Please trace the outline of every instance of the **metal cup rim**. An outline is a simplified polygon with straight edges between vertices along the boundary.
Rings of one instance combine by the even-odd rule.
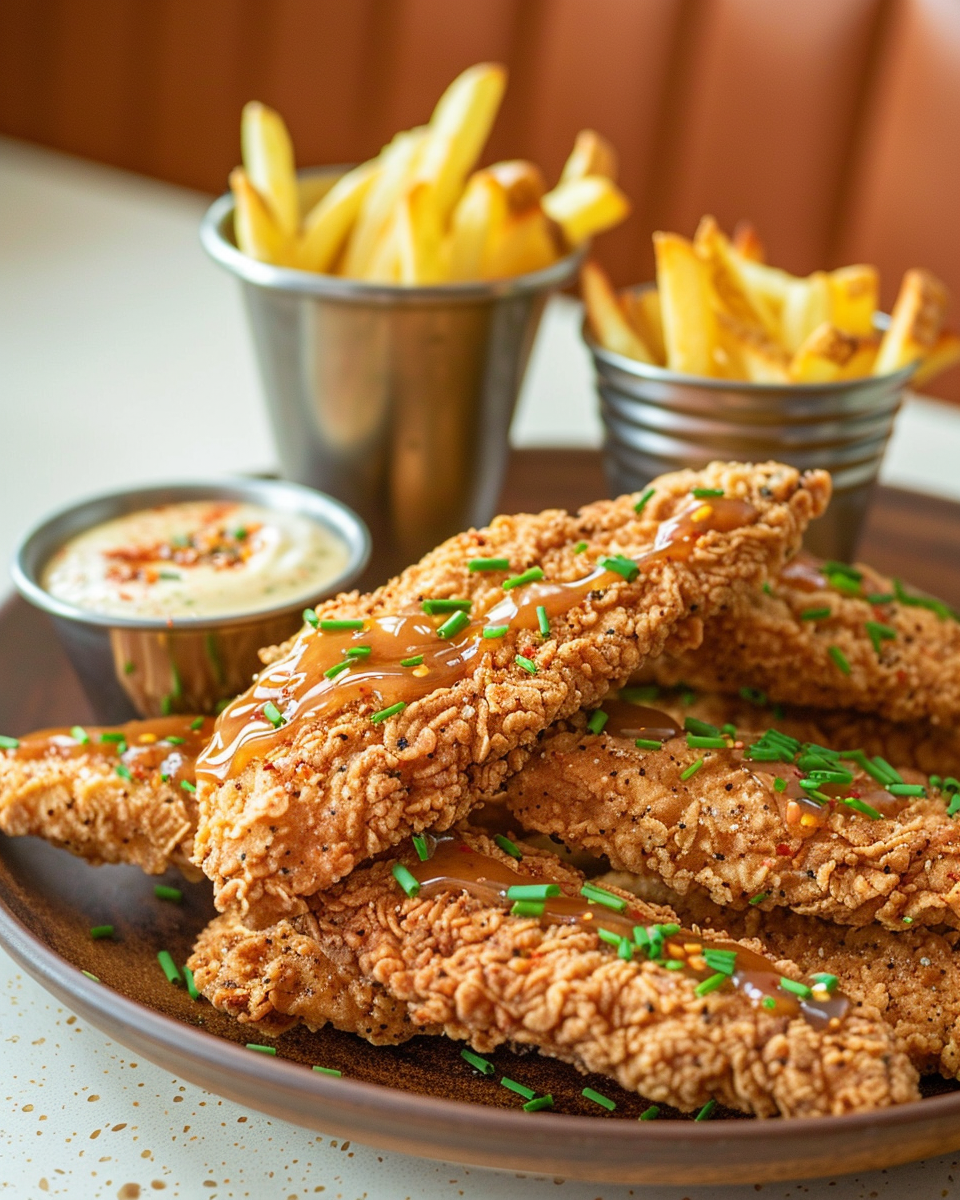
[[[152,632],[178,632],[233,627],[264,621],[297,610],[322,597],[333,595],[358,578],[370,559],[371,538],[364,521],[345,504],[321,492],[284,480],[226,477],[221,479],[185,480],[126,488],[103,493],[61,507],[29,530],[17,546],[11,568],[12,581],[23,598],[52,617],[91,626]],[[87,610],[53,596],[39,582],[39,574],[54,552],[69,538],[104,521],[161,503],[219,498],[246,501],[311,517],[338,535],[346,545],[350,556],[344,570],[320,587],[305,589],[300,599],[269,607],[220,616],[175,618],[129,617]]]
[[[260,262],[242,253],[227,235],[224,227],[233,214],[235,200],[229,191],[216,199],[205,212],[200,225],[200,240],[204,249],[214,261],[247,283],[267,289],[357,303],[388,305],[419,305],[467,303],[485,299],[498,299],[556,288],[564,285],[575,276],[588,249],[586,243],[544,269],[503,279],[418,286],[380,283],[322,274]],[[350,169],[349,164],[300,169],[297,176],[303,178],[334,174],[339,175]]]

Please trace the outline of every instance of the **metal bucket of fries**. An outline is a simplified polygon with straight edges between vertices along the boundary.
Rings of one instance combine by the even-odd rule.
[[[385,284],[290,269],[255,260],[237,250],[234,232],[234,199],[225,194],[207,210],[200,237],[209,255],[240,279],[284,477],[334,495],[360,513],[372,531],[379,572],[402,566],[461,528],[485,524],[494,514],[507,460],[509,427],[546,298],[575,277],[583,254],[575,251],[539,271],[496,280],[425,286]]]

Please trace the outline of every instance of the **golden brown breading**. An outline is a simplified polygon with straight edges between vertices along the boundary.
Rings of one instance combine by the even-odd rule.
[[[792,809],[767,770],[782,765],[744,761],[740,750],[691,749],[684,738],[675,738],[656,751],[637,750],[627,739],[587,733],[582,713],[568,727],[546,737],[523,771],[507,782],[507,804],[523,828],[560,837],[564,842],[607,857],[616,869],[658,874],[681,895],[698,883],[717,903],[742,908],[752,901],[765,910],[780,907],[858,927],[876,921],[901,931],[905,920],[915,924],[960,926],[960,827],[947,814],[945,801],[936,791],[924,798],[903,798],[900,812],[876,820],[839,804],[806,813]],[[904,771],[906,783],[924,783],[924,776]],[[703,766],[685,780],[681,776],[702,757]],[[859,787],[877,787],[870,778],[857,777]]]
[[[418,610],[423,597],[469,598],[476,617],[504,598],[503,575],[469,571],[467,564],[474,557],[508,557],[513,572],[540,565],[549,581],[575,581],[603,554],[635,555],[649,549],[663,521],[684,512],[711,513],[711,502],[691,499],[692,487],[717,488],[756,507],[754,523],[702,533],[683,558],[649,562],[634,583],[612,573],[597,590],[552,619],[548,639],[535,627],[477,643],[483,650],[457,681],[411,701],[400,714],[378,724],[369,718],[387,702],[371,683],[364,700],[353,699],[327,716],[294,715],[287,687],[269,695],[289,721],[274,737],[262,709],[267,696],[247,693],[221,716],[221,731],[253,719],[261,731],[239,773],[220,782],[200,775],[200,819],[194,859],[214,882],[216,903],[222,911],[236,904],[246,922],[263,925],[305,909],[305,898],[349,873],[357,863],[395,844],[414,830],[447,828],[521,764],[539,732],[557,718],[598,700],[668,643],[679,649],[697,643],[701,617],[727,602],[738,587],[755,586],[795,550],[806,523],[824,509],[830,484],[824,472],[800,473],[777,464],[749,467],[715,464],[699,473],[683,472],[662,478],[641,516],[634,513],[634,496],[596,503],[573,515],[558,511],[497,519],[489,528],[456,536],[371,596],[341,596],[318,609],[320,618],[370,618]],[[294,661],[308,652],[310,631],[306,630],[273,671],[295,677]],[[518,653],[535,664],[535,675],[516,660]],[[215,737],[209,762],[224,752]],[[251,717],[237,719],[248,704]]]
[[[505,1043],[535,1047],[582,1070],[603,1073],[652,1100],[690,1111],[711,1099],[759,1116],[814,1116],[866,1110],[916,1099],[916,1073],[882,1021],[865,1011],[848,1013],[836,1030],[817,1029],[802,1018],[768,1013],[731,985],[698,998],[693,979],[649,961],[624,961],[583,924],[542,926],[538,920],[514,916],[465,892],[445,891],[431,897],[405,898],[391,875],[392,859],[360,868],[324,895],[311,897],[312,919],[303,915],[283,924],[308,940],[304,948],[290,955],[276,950],[272,930],[248,933],[241,951],[234,945],[227,978],[239,987],[204,989],[218,1005],[250,995],[251,1013],[269,1033],[276,993],[260,987],[261,974],[280,958],[287,973],[282,994],[330,996],[328,957],[342,970],[373,981],[406,1005],[415,1025],[438,1029],[485,1052]],[[456,835],[474,849],[512,865],[532,880],[559,882],[576,891],[584,877],[553,857],[527,849],[518,865],[484,836],[463,828]],[[664,910],[636,904],[636,914],[663,921]],[[399,857],[411,869],[418,860],[412,852]]]
[[[712,691],[736,693],[743,687],[759,689],[774,701],[832,709],[854,709],[898,722],[925,720],[953,729],[960,718],[960,625],[943,605],[939,612],[895,599],[895,583],[859,563],[860,581],[846,584],[857,589],[856,595],[830,586],[823,574],[824,587],[809,588],[820,572],[785,573],[768,594],[761,591],[745,592],[706,625],[703,645],[693,653],[665,656],[646,668],[647,677],[661,684],[685,683]],[[829,609],[829,616],[805,620],[803,614]]]
[[[917,929],[894,933],[875,924],[854,930],[780,909],[763,913],[750,909],[740,912],[716,905],[696,886],[681,898],[656,877],[643,877],[624,872],[610,872],[595,880],[600,884],[632,892],[649,901],[675,906],[681,920],[707,931],[723,931],[739,939],[756,939],[772,957],[792,960],[806,973],[828,972],[837,976],[841,990],[857,1003],[879,1011],[904,1044],[920,1074],[938,1072],[948,1078],[960,1077],[960,959],[956,956],[960,933]]]

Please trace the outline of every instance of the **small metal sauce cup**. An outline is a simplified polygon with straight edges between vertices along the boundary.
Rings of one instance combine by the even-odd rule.
[[[252,479],[161,485],[126,490],[83,501],[51,516],[25,537],[17,549],[11,573],[20,594],[50,617],[87,694],[99,723],[110,724],[171,713],[214,713],[226,701],[245,689],[261,665],[257,650],[284,641],[301,627],[303,609],[350,586],[362,572],[370,555],[370,538],[364,523],[344,505],[323,494],[282,481]],[[51,596],[40,584],[41,573],[53,554],[72,537],[114,518],[162,505],[199,500],[220,500],[244,502],[312,519],[338,537],[348,548],[348,563],[338,576],[290,603],[221,617],[144,618],[97,614]]]
[[[539,271],[506,279],[416,287],[375,283],[272,266],[241,254],[234,240],[232,195],[215,200],[202,221],[200,239],[209,256],[240,279],[283,476],[333,494],[359,512],[372,530],[377,563],[384,578],[462,528],[485,525],[494,514],[506,467],[509,427],[547,295],[575,277],[584,252],[578,251]],[[301,190],[306,204],[348,168],[341,166],[300,172]]]
[[[583,336],[593,357],[605,436],[604,451],[605,469],[613,494],[640,490],[659,474],[688,467],[698,469],[715,460],[780,461],[800,469],[824,468],[832,475],[833,497],[825,515],[811,525],[804,542],[811,552],[828,559],[847,561],[853,558],[880,465],[906,385],[915,368],[912,364],[890,375],[819,384],[763,384],[690,376],[639,362],[602,348],[583,324]],[[877,313],[876,325],[883,327],[890,318]],[[627,290],[639,292],[656,285],[646,284]]]

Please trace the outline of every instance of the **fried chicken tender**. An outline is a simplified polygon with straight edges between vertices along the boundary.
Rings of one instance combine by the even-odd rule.
[[[938,1073],[948,1078],[960,1077],[960,959],[956,956],[960,933],[952,930],[943,933],[923,928],[894,933],[875,924],[855,929],[780,909],[761,914],[754,909],[738,912],[714,904],[700,888],[691,888],[684,897],[677,896],[659,878],[638,876],[624,872],[610,872],[596,879],[597,884],[633,892],[645,900],[674,906],[682,921],[706,931],[722,931],[738,939],[756,939],[771,957],[793,960],[807,975],[824,971],[836,975],[840,989],[858,1005],[880,1012],[902,1042],[920,1074]]]
[[[737,588],[755,587],[795,551],[807,522],[824,510],[829,492],[829,476],[770,464],[751,466],[715,464],[698,473],[683,472],[663,477],[640,515],[633,495],[589,505],[573,515],[558,511],[496,519],[489,528],[455,536],[372,595],[344,595],[317,608],[317,618],[374,620],[419,611],[424,598],[464,598],[477,622],[505,597],[505,572],[470,571],[473,558],[506,558],[510,574],[541,567],[546,582],[571,586],[551,615],[549,637],[542,636],[536,621],[517,620],[501,638],[481,638],[479,623],[462,636],[474,658],[426,694],[418,682],[371,683],[350,693],[352,673],[325,681],[323,669],[304,680],[300,660],[325,649],[306,628],[253,687],[222,714],[211,748],[198,764],[200,819],[194,858],[213,882],[220,911],[236,906],[246,923],[262,926],[307,909],[306,898],[348,874],[357,865],[418,830],[448,828],[521,765],[540,731],[623,682],[650,655],[697,644],[702,618],[730,601]],[[670,518],[691,530],[688,540],[645,562],[639,577],[630,582],[616,571],[597,568],[598,588],[574,587],[604,555],[635,557],[651,550],[657,534],[671,536]],[[742,521],[711,529],[712,513],[738,501],[751,507]],[[535,585],[508,593],[531,609]],[[698,499],[690,494],[699,488],[723,492],[724,500]],[[388,719],[370,720],[381,708],[390,712],[399,698],[406,706]],[[317,696],[334,699],[332,709],[316,712]],[[376,659],[364,662],[376,676]],[[268,701],[277,715],[265,716]]]
[[[858,773],[849,789],[885,805],[879,820],[842,805],[805,806],[777,789],[775,771],[794,780],[804,773],[784,764],[746,761],[740,749],[691,749],[684,738],[673,738],[657,750],[638,750],[630,740],[586,731],[586,716],[580,713],[570,726],[548,734],[521,773],[508,780],[505,801],[524,829],[557,836],[569,845],[607,856],[615,869],[658,875],[680,895],[699,884],[716,903],[741,909],[752,903],[767,911],[781,906],[846,925],[863,926],[875,921],[899,931],[907,924],[960,926],[960,829],[935,789],[925,796],[879,799],[873,779]],[[901,774],[908,784],[926,784],[924,776],[905,770]]]
[[[406,898],[392,876],[393,858],[360,868],[324,895],[310,898],[311,911],[260,933],[231,924],[222,941],[219,921],[204,934],[190,963],[198,983],[210,1000],[271,1033],[296,1015],[317,1027],[338,1000],[329,982],[332,962],[341,975],[367,980],[404,1005],[418,1031],[441,1031],[485,1053],[504,1043],[535,1047],[586,1072],[601,1072],[649,1098],[691,1112],[711,1098],[757,1116],[813,1116],[861,1111],[916,1099],[917,1074],[883,1022],[865,1008],[845,1015],[836,1029],[819,1029],[802,1017],[765,1011],[732,985],[698,997],[693,978],[650,961],[624,961],[585,924],[545,925],[458,889]],[[552,856],[522,846],[523,860],[517,864],[484,835],[461,827],[455,837],[471,849],[507,864],[532,881],[556,882],[575,895],[584,877]],[[631,917],[655,922],[673,918],[670,911],[634,902]],[[404,852],[398,859],[410,870],[418,864],[416,854]]]
[[[684,683],[712,691],[736,693],[743,687],[761,690],[773,701],[831,709],[853,709],[896,722],[930,721],[952,731],[960,718],[960,625],[946,606],[933,601],[934,609],[924,607],[898,584],[859,563],[855,569],[859,578],[822,570],[808,558],[796,568],[789,567],[769,592],[744,592],[707,624],[702,646],[689,654],[667,655],[648,665],[647,678],[662,684]]]
[[[173,865],[192,879],[201,877],[191,858],[197,822],[197,808],[193,790],[193,766],[196,755],[213,730],[212,719],[175,717],[106,728],[44,731],[22,739],[18,747],[0,752],[0,831],[9,836],[36,835],[95,864],[124,863],[138,866],[148,874],[161,874]]]

